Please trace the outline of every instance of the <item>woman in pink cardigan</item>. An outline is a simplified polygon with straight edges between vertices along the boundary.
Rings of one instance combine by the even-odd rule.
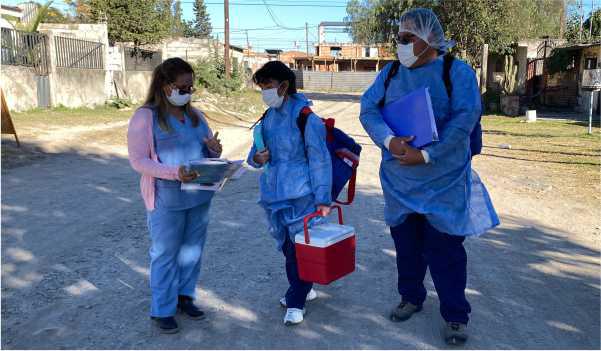
[[[147,222],[151,238],[150,259],[150,286],[152,291],[151,316],[154,323],[163,333],[176,333],[179,329],[174,316],[178,310],[186,316],[195,319],[203,318],[204,314],[193,302],[201,264],[201,259],[207,231],[209,209],[214,192],[206,191],[181,191],[181,183],[193,181],[198,174],[188,172],[185,166],[189,161],[207,157],[220,157],[222,150],[217,134],[213,135],[202,113],[190,105],[193,90],[194,74],[192,67],[181,58],[172,58],[165,61],[154,70],[151,84],[145,104],[135,112],[129,123],[128,134],[128,148],[130,164],[141,176],[141,190],[147,213]]]

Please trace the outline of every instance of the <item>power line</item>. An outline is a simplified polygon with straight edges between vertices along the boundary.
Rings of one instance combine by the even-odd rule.
[[[279,27],[281,28],[288,29],[289,27],[284,26],[280,23],[278,18],[277,17],[273,12],[268,4],[266,0],[263,0],[264,5],[270,17],[274,23],[275,24]]]
[[[325,3],[327,4],[313,3],[269,3],[268,6],[281,7],[306,7],[329,8],[346,8],[348,5],[338,4],[333,4]],[[263,6],[266,4],[260,3],[246,3],[236,2],[234,3],[230,3],[230,5],[241,6]],[[205,5],[217,5],[215,6],[223,5],[223,3],[219,2],[205,2]],[[194,3],[186,1],[181,3]]]

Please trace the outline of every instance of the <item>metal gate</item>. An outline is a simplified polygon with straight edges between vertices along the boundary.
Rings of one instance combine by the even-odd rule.
[[[536,58],[528,61],[527,68],[526,93],[528,96],[533,98],[539,96],[544,90],[544,64],[545,58]]]
[[[50,95],[50,84],[48,75],[36,75],[37,94],[38,106],[40,108],[48,108],[51,106]]]
[[[47,35],[39,33],[32,33],[14,30],[7,28],[2,28],[0,37],[1,47],[1,61],[2,65],[11,65],[29,67],[35,74],[36,78],[38,107],[46,108],[50,106],[49,64],[48,39]]]

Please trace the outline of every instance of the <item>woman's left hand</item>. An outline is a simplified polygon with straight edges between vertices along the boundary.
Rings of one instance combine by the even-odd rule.
[[[398,159],[401,165],[409,166],[418,165],[424,164],[425,162],[422,152],[418,149],[414,148],[408,144],[404,143],[401,147],[403,151],[401,155],[392,155]]]
[[[330,206],[322,205],[318,205],[317,207],[317,211],[320,212],[321,212],[322,216],[324,216],[324,217],[329,215],[331,211],[331,207]]]
[[[207,147],[213,152],[220,155],[222,152],[222,146],[220,141],[221,140],[217,138],[219,134],[219,132],[218,132],[211,138],[205,138],[204,141]]]

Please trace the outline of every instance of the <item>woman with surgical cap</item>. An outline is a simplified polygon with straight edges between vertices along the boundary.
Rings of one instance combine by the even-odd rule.
[[[443,78],[444,55],[455,43],[446,39],[439,20],[430,9],[412,9],[401,15],[397,39],[399,63],[398,72],[391,74],[393,63],[385,67],[361,98],[360,121],[375,144],[382,149],[380,177],[385,199],[385,219],[390,228],[396,250],[400,304],[392,310],[390,317],[394,321],[404,321],[421,310],[427,294],[423,282],[428,267],[440,301],[440,313],[445,321],[444,338],[448,344],[461,344],[467,340],[467,325],[471,308],[465,297],[467,256],[463,244],[465,237],[478,235],[500,224],[499,220],[486,189],[471,166],[470,135],[479,121],[481,113],[481,101],[475,73],[471,67],[459,60],[453,60],[450,69],[451,90],[448,94]],[[380,110],[381,102],[387,104],[424,86],[429,89],[439,139],[418,150],[409,145],[412,135],[396,136],[384,121]],[[384,85],[389,73],[391,76],[387,90]]]

